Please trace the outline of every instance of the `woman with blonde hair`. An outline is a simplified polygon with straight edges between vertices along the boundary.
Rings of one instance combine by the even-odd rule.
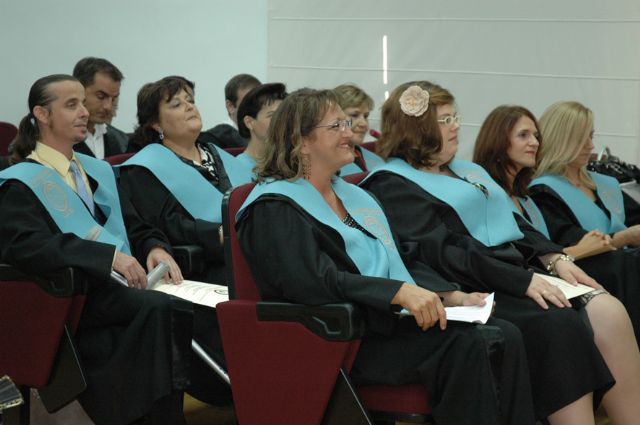
[[[545,142],[541,147],[538,156],[536,171],[530,190],[532,197],[542,212],[548,227],[551,239],[560,244],[565,245],[574,243],[589,231],[597,230],[611,235],[613,246],[620,248],[627,246],[640,246],[640,205],[622,192],[616,179],[586,170],[593,148],[594,121],[592,111],[580,103],[571,101],[562,101],[554,104],[547,109],[540,118],[540,130]]]
[[[369,115],[374,106],[374,101],[366,92],[356,85],[350,84],[343,84],[333,89],[337,96],[339,105],[352,122],[352,131],[353,135],[350,140],[353,146],[355,158],[353,163],[348,164],[341,168],[340,173],[342,176],[358,173],[369,170],[384,162],[382,158],[369,150],[361,147],[369,130]]]

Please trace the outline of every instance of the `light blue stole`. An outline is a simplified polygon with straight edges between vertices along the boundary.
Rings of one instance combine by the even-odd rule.
[[[625,223],[625,216],[623,196],[618,182],[615,178],[592,172],[588,172],[596,186],[596,193],[610,214],[610,218],[590,199],[579,189],[569,182],[564,176],[556,175],[546,175],[536,178],[531,182],[530,187],[543,184],[553,189],[564,201],[571,210],[582,227],[588,231],[599,230],[605,233],[614,233],[626,229]]]
[[[520,197],[517,197],[519,204],[528,215],[528,219],[523,215],[521,211],[517,209],[515,205],[512,203],[514,211],[524,218],[528,222],[538,231],[547,237],[547,239],[550,239],[550,236],[547,225],[541,212],[533,200],[529,197],[524,198]]]
[[[247,170],[247,172],[253,176],[254,172],[253,171],[254,168],[257,164],[254,158],[244,152],[235,157],[236,161]]]
[[[125,162],[119,167],[138,166],[146,168],[169,190],[176,199],[194,218],[216,223],[222,222],[221,209],[223,194],[203,177],[195,168],[184,163],[173,151],[158,143],[153,143],[148,145]],[[218,149],[225,169],[233,185],[243,184],[251,180],[242,181],[238,176],[238,172],[241,167],[233,156],[223,151],[231,159],[223,157]],[[236,174],[232,181],[231,168],[236,169]]]
[[[304,179],[298,179],[292,182],[284,180],[272,181],[256,185],[238,212],[236,220],[241,220],[246,208],[261,196],[267,194],[278,194],[290,198],[314,218],[337,231],[345,243],[346,252],[358,269],[361,275],[366,276],[388,278],[410,283],[414,283],[401,258],[395,245],[386,217],[377,202],[365,191],[354,185],[345,182],[341,179],[336,179],[333,183],[333,189],[342,202],[345,208],[357,223],[376,237],[371,238],[359,230],[346,225],[338,217],[315,188]]]
[[[365,181],[373,175],[381,171],[388,171],[404,177],[415,183],[425,191],[451,206],[456,212],[471,235],[486,246],[495,246],[520,239],[524,236],[519,229],[512,212],[514,207],[508,195],[490,176],[482,167],[469,161],[457,160],[452,161],[449,165],[450,170],[461,179],[453,177],[418,170],[399,158],[391,158],[383,165],[372,171]]]
[[[368,170],[370,171],[378,166],[383,165],[385,161],[381,157],[365,148],[360,148],[361,151]],[[353,162],[342,167],[340,171],[340,175],[344,177],[348,175],[355,174],[363,172],[363,170]]]
[[[63,233],[72,233],[83,239],[94,240],[115,246],[120,251],[130,255],[131,253],[122,214],[114,173],[108,163],[76,152],[76,159],[80,162],[86,173],[99,183],[93,195],[94,202],[105,215],[107,219],[104,225],[98,224],[84,203],[68,184],[64,181],[56,171],[42,165],[30,162],[22,162],[6,169],[0,173],[0,185],[11,179],[20,181],[30,188]]]
[[[223,149],[213,144],[209,143],[208,146],[215,148],[223,163],[226,172],[230,180],[232,187],[234,187],[251,182],[253,178],[253,174],[252,167],[248,168],[244,166],[232,155]]]

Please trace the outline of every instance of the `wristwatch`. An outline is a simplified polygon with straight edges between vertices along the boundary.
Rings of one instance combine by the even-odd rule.
[[[547,265],[546,268],[547,272],[548,272],[552,275],[557,275],[556,270],[556,264],[560,261],[564,261],[573,262],[576,260],[573,256],[565,254],[560,254],[552,259]]]

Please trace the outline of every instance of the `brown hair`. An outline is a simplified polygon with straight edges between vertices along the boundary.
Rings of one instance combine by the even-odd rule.
[[[318,90],[303,88],[288,95],[282,102],[272,117],[262,155],[257,161],[256,171],[257,181],[261,182],[268,178],[273,178],[277,180],[288,179],[294,179],[302,176],[302,166],[299,152],[302,145],[302,138],[309,136],[325,115],[333,107],[339,106],[336,94],[330,90]]]
[[[169,76],[152,83],[147,83],[139,90],[137,98],[137,109],[138,125],[132,138],[139,147],[143,147],[150,143],[159,142],[159,133],[152,126],[160,121],[159,114],[161,100],[167,102],[177,93],[184,90],[192,94],[194,93],[194,83],[180,76]]]
[[[430,166],[434,164],[433,157],[442,149],[442,139],[437,117],[437,106],[453,104],[455,99],[449,91],[435,84],[425,81],[416,81],[403,84],[396,88],[382,106],[381,119],[381,135],[377,143],[376,151],[382,158],[387,159],[392,156],[402,158],[414,167]],[[429,92],[429,108],[425,113],[418,117],[405,114],[400,107],[400,98],[406,89],[415,85]]]
[[[534,115],[527,109],[521,106],[511,105],[503,105],[494,109],[484,120],[477,137],[473,153],[473,161],[485,168],[494,180],[509,194],[522,197],[527,196],[527,188],[532,179],[534,168],[523,168],[515,177],[511,186],[508,176],[509,171],[514,165],[507,153],[511,143],[510,138],[511,133],[518,120],[524,116],[530,118],[538,129],[538,124]],[[537,137],[538,142],[542,145],[541,137]]]

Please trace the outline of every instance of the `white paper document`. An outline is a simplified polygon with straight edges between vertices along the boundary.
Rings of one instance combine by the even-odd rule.
[[[486,303],[482,306],[467,306],[445,307],[445,309],[447,320],[458,321],[473,323],[485,324],[490,316],[493,308],[494,297],[494,293],[492,293],[485,298]],[[404,309],[397,314],[403,316],[407,316],[412,314],[408,311]]]
[[[579,283],[575,286],[564,280],[556,277],[535,273],[540,277],[546,280],[550,284],[555,286],[562,291],[567,299],[577,297],[595,290],[595,288],[590,287],[586,285]]]
[[[229,300],[228,289],[226,286],[194,281],[185,280],[179,284],[167,283],[163,278],[154,285],[148,289],[159,291],[199,304],[215,308],[218,303]]]

